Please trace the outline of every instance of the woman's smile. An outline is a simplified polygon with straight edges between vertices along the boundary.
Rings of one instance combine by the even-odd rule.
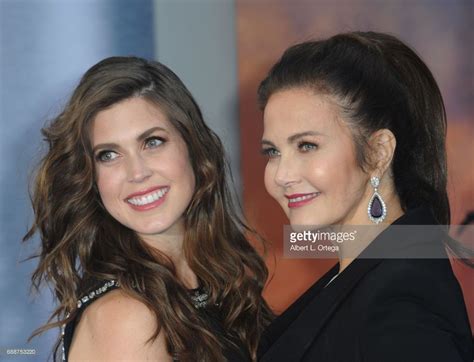
[[[154,187],[144,191],[145,192],[138,192],[128,196],[125,200],[129,205],[133,209],[137,211],[147,211],[157,207],[164,203],[166,199],[166,196],[171,187],[167,186],[157,186],[159,187]]]
[[[318,192],[315,192],[313,193],[302,193],[289,195],[285,195],[285,196],[288,200],[288,207],[291,208],[297,208],[305,205],[311,202],[322,193]]]
[[[97,184],[101,199],[106,209],[117,221],[141,235],[147,235],[148,241],[153,234],[158,239],[165,234],[174,235],[182,233],[183,215],[193,196],[195,184],[194,175],[185,142],[179,133],[168,120],[166,114],[157,106],[141,98],[131,98],[122,101],[98,113],[93,122],[91,132],[91,140],[94,147],[97,177]]]
[[[264,133],[262,137],[262,153],[268,158],[265,170],[265,185],[268,192],[281,206],[287,215],[291,225],[317,225],[356,224],[365,223],[367,218],[366,200],[369,196],[370,187],[367,174],[358,166],[352,134],[344,118],[344,114],[338,105],[330,98],[324,95],[316,94],[307,88],[293,88],[277,92],[270,97],[264,111]]]

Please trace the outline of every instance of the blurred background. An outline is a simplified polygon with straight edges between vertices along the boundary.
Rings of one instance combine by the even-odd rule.
[[[256,89],[270,67],[287,47],[301,41],[329,36],[342,31],[372,30],[392,33],[416,49],[435,75],[445,100],[448,118],[449,193],[452,209],[452,224],[459,224],[474,206],[474,65],[473,38],[474,2],[467,0],[226,0],[0,0],[0,224],[0,360],[31,361],[46,361],[59,331],[51,331],[28,344],[26,340],[33,330],[46,322],[54,306],[50,291],[45,287],[40,295],[29,295],[29,281],[37,260],[20,262],[38,250],[37,239],[22,245],[21,240],[33,219],[27,191],[31,172],[45,150],[40,132],[41,127],[59,112],[83,73],[99,60],[112,55],[135,55],[163,62],[176,72],[189,88],[202,108],[206,121],[223,139],[231,163],[237,190],[250,223],[272,243],[268,260],[272,278],[264,295],[277,312],[281,311],[334,264],[335,260],[299,260],[282,258],[281,247],[285,218],[277,205],[266,194],[263,183],[264,158],[259,156],[262,128],[261,115],[256,104]],[[463,289],[471,320],[474,327],[474,302],[473,273],[456,260],[451,261]],[[6,349],[35,348],[36,356],[6,356]]]

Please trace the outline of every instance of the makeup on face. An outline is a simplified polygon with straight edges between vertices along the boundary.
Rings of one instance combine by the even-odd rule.
[[[301,207],[309,203],[321,194],[319,192],[315,192],[313,193],[299,194],[285,195],[285,196],[288,200],[288,207],[290,208],[294,208]]]
[[[159,186],[150,188],[146,190],[137,192],[127,196],[124,201],[130,204],[131,208],[137,211],[146,211],[157,207],[162,204],[165,200],[166,195],[169,190],[169,186]]]
[[[195,182],[194,173],[189,159],[187,147],[180,134],[168,120],[164,112],[156,105],[137,97],[124,100],[98,113],[91,126],[91,140],[96,168],[98,190],[105,208],[118,222],[142,235],[147,236],[182,233],[183,215],[191,200],[194,193]]]
[[[270,97],[264,111],[264,133],[262,137],[262,154],[268,159],[265,171],[265,186],[269,194],[280,204],[292,225],[328,225],[345,223],[362,222],[361,216],[366,217],[366,206],[364,200],[368,177],[358,166],[353,139],[350,130],[343,120],[339,107],[326,96],[316,94],[312,91],[302,88],[295,88],[277,92]]]

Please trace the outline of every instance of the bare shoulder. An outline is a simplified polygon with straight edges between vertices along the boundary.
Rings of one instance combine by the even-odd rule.
[[[138,300],[129,296],[122,291],[118,289],[108,293],[91,304],[84,312],[82,319],[95,329],[101,332],[110,327],[140,327],[140,329],[154,330],[157,326],[155,317],[151,310],[144,304]]]
[[[171,361],[171,357],[167,354],[164,335],[162,330],[155,341],[147,342],[157,328],[157,323],[154,313],[143,303],[127,295],[122,290],[114,290],[95,301],[86,308],[75,330],[69,356],[69,361],[96,359],[105,361],[128,360],[140,361],[145,360]]]

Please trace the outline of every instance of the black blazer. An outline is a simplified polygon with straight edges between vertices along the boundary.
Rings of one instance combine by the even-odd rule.
[[[353,261],[331,284],[325,286],[339,270],[339,265],[335,266],[319,280],[267,328],[263,335],[259,346],[258,357],[261,362],[281,362],[305,361],[328,362],[364,361],[369,362],[407,362],[438,361],[442,362],[473,361],[473,341],[462,293],[447,257],[436,259],[365,259],[361,257]],[[394,223],[400,225],[431,225],[437,223],[427,209],[416,209],[408,212]],[[360,255],[387,244],[391,228],[387,228]],[[447,255],[442,242],[431,235],[426,237],[424,243],[442,255]],[[411,247],[420,241],[414,240],[402,240],[398,246]]]

